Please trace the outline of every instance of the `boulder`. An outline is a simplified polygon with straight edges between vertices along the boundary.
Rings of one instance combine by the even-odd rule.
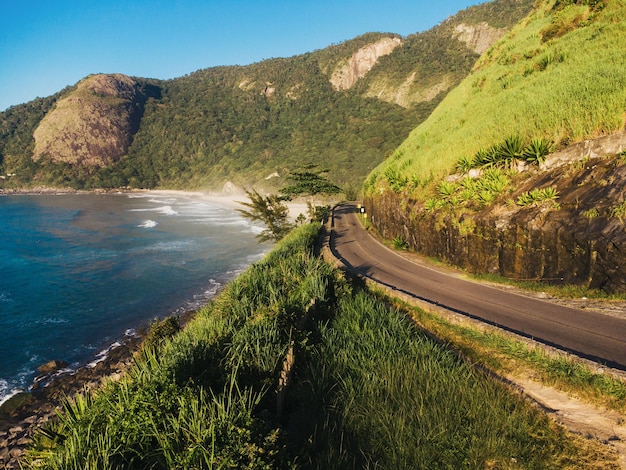
[[[41,374],[50,374],[56,372],[61,369],[66,368],[69,364],[64,361],[57,360],[53,360],[41,366],[36,370]]]

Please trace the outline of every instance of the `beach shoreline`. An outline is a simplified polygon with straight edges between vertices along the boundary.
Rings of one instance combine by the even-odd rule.
[[[150,325],[141,325],[135,330],[125,333],[124,337],[119,338],[101,352],[95,355],[93,360],[72,370],[64,369],[37,376],[28,390],[21,391],[13,395],[0,405],[0,468],[13,469],[20,468],[19,461],[26,449],[32,442],[34,434],[49,421],[55,419],[66,401],[81,393],[87,393],[100,387],[107,381],[119,379],[134,363],[135,355],[140,351],[142,343],[149,330]],[[181,329],[197,314],[198,308],[170,315],[179,316]]]
[[[84,391],[100,387],[104,380],[119,378],[134,362],[134,355],[139,349],[149,325],[137,325],[137,334],[127,335],[114,341],[105,349],[106,353],[103,357],[97,355],[88,363],[81,365],[74,370],[64,369],[37,376],[29,389],[20,391],[10,396],[0,406],[0,468],[19,468],[19,459],[32,441],[32,437],[36,430],[55,417],[58,410],[62,408],[66,399]],[[136,190],[128,191],[110,190],[84,191],[42,187],[25,190],[0,191],[0,196],[32,195],[36,196],[49,195],[123,195],[141,197],[163,197],[196,198],[209,203],[235,210],[243,208],[242,203],[250,201],[244,192],[227,194],[196,191],[166,190]],[[295,220],[299,214],[306,214],[308,205],[304,202],[287,202],[291,219]],[[190,320],[200,307],[196,306],[194,310],[172,312],[168,315],[178,315],[181,319],[181,327]],[[211,298],[218,294],[218,290]],[[211,301],[210,297],[205,304]]]
[[[153,195],[188,197],[197,197],[209,202],[225,207],[236,210],[243,208],[243,203],[250,202],[250,200],[242,189],[234,189],[228,192],[191,191],[183,190],[161,189],[110,189],[78,190],[71,188],[61,188],[45,187],[13,189],[6,189],[0,188],[0,196],[6,196],[33,195],[37,196],[46,195],[68,195],[73,194],[78,195],[82,194],[89,195],[148,195],[155,194]],[[289,217],[293,221],[301,214],[306,215],[308,211],[308,207],[306,202],[299,200],[293,201],[285,201],[285,205],[289,208]]]

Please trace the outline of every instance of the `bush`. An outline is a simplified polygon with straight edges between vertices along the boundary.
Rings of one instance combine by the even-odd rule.
[[[557,189],[554,187],[549,187],[541,189],[535,189],[526,192],[517,197],[517,205],[525,207],[526,206],[536,205],[540,203],[545,202],[555,201],[559,197]]]
[[[162,320],[156,319],[151,323],[148,331],[142,343],[142,348],[157,348],[180,331],[180,320],[178,316],[170,316]]]
[[[529,163],[539,165],[545,162],[546,158],[552,151],[553,146],[551,142],[545,139],[540,138],[538,139],[532,139],[529,144],[529,145],[524,148],[523,155],[524,159]]]

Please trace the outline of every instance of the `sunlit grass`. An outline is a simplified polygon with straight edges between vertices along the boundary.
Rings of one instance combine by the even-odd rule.
[[[626,380],[607,373],[599,366],[594,367],[577,358],[565,354],[549,353],[543,348],[522,340],[504,332],[499,332],[489,328],[478,328],[467,323],[446,321],[442,316],[407,304],[399,299],[389,300],[400,309],[415,319],[418,324],[434,334],[442,340],[451,344],[472,362],[484,366],[501,375],[511,374],[515,376],[521,372],[542,383],[573,394],[595,405],[626,413]],[[388,298],[381,291],[382,298]]]
[[[622,1],[611,1],[587,23],[554,40],[542,42],[542,31],[551,24],[554,14],[550,9],[553,3],[546,1],[535,13],[519,25],[479,60],[471,74],[457,88],[450,92],[428,119],[417,128],[392,156],[375,169],[366,182],[365,189],[369,194],[395,171],[400,178],[413,176],[421,180],[431,177],[438,179],[454,170],[460,158],[472,156],[481,148],[489,148],[511,135],[520,135],[524,140],[543,139],[559,145],[591,138],[621,129],[624,125],[626,104],[626,61],[616,60],[617,51],[626,50],[626,7]]]

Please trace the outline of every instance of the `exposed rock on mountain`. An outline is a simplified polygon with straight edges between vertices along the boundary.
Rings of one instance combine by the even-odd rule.
[[[477,25],[471,25],[463,23],[459,24],[455,28],[456,37],[461,41],[467,44],[468,48],[479,54],[483,53],[490,47],[500,38],[504,35],[507,29],[491,27],[487,22],[482,22]]]
[[[57,102],[55,107],[42,120],[34,133],[35,144],[33,159],[38,160],[46,156],[55,163],[81,164],[92,167],[103,167],[116,161],[126,153],[139,124],[145,99],[138,91],[135,81],[128,76],[118,75],[93,75],[80,82],[74,92]]]
[[[336,90],[345,90],[350,88],[361,78],[366,75],[377,62],[380,57],[390,54],[394,49],[402,44],[401,38],[396,37],[385,37],[374,43],[366,45],[358,50],[345,62],[339,65],[334,71],[330,80]]]

